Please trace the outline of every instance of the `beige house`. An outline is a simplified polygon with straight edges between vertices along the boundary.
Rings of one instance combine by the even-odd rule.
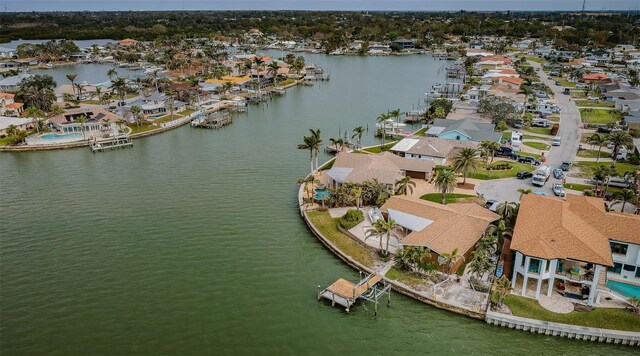
[[[476,244],[480,240],[490,223],[499,219],[498,215],[474,203],[461,203],[443,205],[416,198],[405,196],[392,196],[380,209],[385,214],[404,230],[404,236],[399,239],[400,246],[423,246],[432,251],[431,262],[437,263],[441,262],[440,256],[444,253],[451,253],[454,249],[458,249],[458,254],[465,257],[458,260],[452,267],[452,271],[457,270],[464,262],[470,258]]]
[[[471,141],[453,140],[443,139],[435,137],[411,137],[405,138],[400,141],[390,149],[391,152],[401,157],[414,159],[431,161],[439,165],[445,165],[461,148],[470,148],[477,149],[479,145],[478,142]]]
[[[331,169],[327,170],[328,183],[329,187],[336,188],[345,183],[362,183],[368,180],[375,179],[384,184],[391,185],[406,176],[418,179],[429,179],[432,171],[435,165],[433,162],[409,159],[400,157],[388,152],[377,154],[363,154],[348,152],[341,152],[337,156]]]
[[[0,116],[12,116],[16,117],[21,115],[23,111],[23,103],[18,103],[14,101],[15,94],[9,93],[0,93]]]

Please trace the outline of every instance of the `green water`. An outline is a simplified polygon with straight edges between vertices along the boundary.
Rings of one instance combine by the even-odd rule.
[[[353,58],[306,56],[331,71],[331,83],[291,89],[286,96],[254,108],[222,130],[197,130],[187,126],[163,134],[135,141],[134,148],[92,155],[88,148],[59,151],[0,155],[0,347],[3,355],[72,354],[385,354],[397,353],[466,354],[624,354],[634,349],[541,336],[505,329],[429,307],[394,293],[391,308],[383,308],[377,320],[361,305],[349,314],[316,300],[316,286],[330,283],[340,276],[355,280],[358,275],[321,246],[305,227],[298,214],[295,179],[308,173],[308,152],[295,149],[309,127],[320,127],[326,140],[342,129],[368,124],[371,129],[378,114],[392,108],[410,109],[442,75],[440,62],[425,56]],[[369,133],[364,143],[376,142]]]

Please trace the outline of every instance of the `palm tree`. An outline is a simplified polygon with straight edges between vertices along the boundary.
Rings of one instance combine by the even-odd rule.
[[[392,111],[389,114],[390,117],[395,117],[396,119],[396,123],[399,124],[399,119],[401,115],[401,113],[400,109],[396,109]]]
[[[87,120],[85,116],[83,115],[82,115],[74,120],[79,123],[80,123],[81,131],[83,136],[83,140],[85,137],[84,124],[86,121]]]
[[[416,184],[409,176],[405,176],[395,182],[394,186],[396,194],[401,194],[408,195],[408,193],[412,194],[413,192],[413,188],[415,188]]]
[[[389,115],[387,114],[382,114],[377,117],[377,121],[378,123],[382,123],[382,145],[384,148],[385,143],[386,129],[386,122],[389,118]]]
[[[31,106],[25,110],[25,111],[28,118],[32,118],[36,132],[40,132],[40,124],[41,124],[39,119],[43,114],[41,110],[35,107]]]
[[[462,258],[463,259],[465,258],[464,257],[458,254],[458,248],[454,248],[450,253],[443,253],[440,255],[442,259],[441,260],[441,265],[448,267],[446,272],[449,276],[451,273],[451,269],[456,262]]]
[[[472,258],[469,262],[468,267],[470,272],[478,277],[482,276],[486,272],[491,269],[492,264],[487,254],[484,250],[479,249],[473,252]]]
[[[389,251],[389,242],[391,237],[399,238],[397,234],[398,226],[393,219],[389,219],[389,221],[385,221],[384,219],[380,219],[371,225],[373,226],[367,230],[365,240],[369,237],[374,236],[378,236],[380,239],[380,249],[383,253],[383,255],[387,255]],[[386,237],[386,243],[384,249],[382,242],[382,237]]]
[[[598,147],[598,151],[597,158],[596,162],[599,162],[602,147],[607,141],[607,140],[606,136],[596,133],[595,133],[589,137],[589,143],[592,145],[597,145]]]
[[[308,177],[298,179],[297,182],[299,184],[304,184],[304,189],[307,195],[308,201],[311,201],[312,195],[314,191],[314,184],[318,182],[313,175],[306,176]],[[310,191],[308,188],[310,183]]]
[[[511,281],[505,276],[507,275],[504,275],[499,278],[496,279],[494,283],[494,289],[496,292],[498,296],[498,303],[497,301],[498,306],[502,306],[504,300],[506,296],[510,293],[513,288],[511,286]]]
[[[457,177],[455,176],[454,172],[448,169],[440,169],[436,174],[433,183],[437,190],[441,192],[442,196],[441,200],[441,204],[446,204],[446,194],[453,192],[456,186],[457,181]]]
[[[486,140],[481,142],[480,147],[482,150],[486,152],[487,157],[491,156],[489,165],[490,163],[492,165],[495,154],[495,152],[499,150],[500,149],[500,145],[496,142],[494,141]]]
[[[101,104],[103,103],[102,98],[102,89],[101,87],[97,87],[96,86],[95,91],[91,97],[93,98],[94,96],[98,98],[99,103]]]
[[[465,184],[467,175],[471,172],[477,172],[481,164],[479,151],[475,149],[469,148],[462,148],[454,157],[454,162],[453,166],[454,170],[458,173],[463,172],[463,180],[462,184]]]
[[[7,136],[12,137],[10,136],[15,136],[18,131],[18,128],[13,123],[6,128],[6,132]]]
[[[521,188],[516,191],[520,193],[520,198],[522,198],[522,196],[528,194],[532,193],[532,189]]]
[[[319,167],[319,155],[320,147],[322,146],[322,142],[320,129],[310,129],[311,136],[314,144],[314,147],[313,147],[315,155],[315,165],[316,171]]]
[[[277,86],[277,78],[279,67],[277,61],[274,60],[268,65],[267,72],[272,74],[273,75],[273,79],[274,87],[275,89]]]
[[[111,90],[116,92],[120,99],[120,105],[125,101],[127,89],[127,85],[125,79],[123,78],[117,78],[113,80],[112,81],[110,87]]]
[[[345,143],[343,139],[341,138],[330,138],[329,142],[330,140],[331,145],[335,147],[336,151],[342,151],[342,148],[344,148]]]
[[[496,213],[501,216],[504,220],[509,220],[515,215],[516,207],[515,203],[506,201],[503,202],[498,204],[496,208]]]
[[[613,146],[612,150],[612,154],[613,160],[612,167],[615,167],[615,165],[618,153],[622,146],[631,147],[633,146],[633,142],[631,136],[626,132],[622,131],[618,131],[608,135],[607,139]]]
[[[112,68],[107,71],[107,75],[110,80],[114,80],[112,79],[118,75],[118,74],[115,68]]]
[[[310,152],[310,156],[311,172],[313,173],[318,167],[318,156],[320,148],[322,141],[320,137],[320,129],[315,129],[317,130],[310,129],[311,135],[303,137],[303,143],[298,145],[298,149],[308,149]],[[315,160],[315,169],[314,166],[314,152],[315,154]]]
[[[358,149],[361,149],[362,148],[361,143],[361,138],[365,131],[364,127],[360,126],[358,126],[353,130],[353,134],[351,137],[352,139],[357,137],[357,145]]]
[[[638,200],[637,195],[633,190],[629,189],[625,189],[621,191],[619,191],[614,193],[613,196],[616,200],[615,201],[616,204],[622,202],[623,206],[622,204],[621,212],[623,212],[627,202],[634,203]]]
[[[77,77],[77,74],[66,74],[66,78],[71,82],[71,84],[72,89],[74,96],[76,92],[75,89],[75,81]]]
[[[360,210],[361,201],[362,201],[363,190],[361,186],[356,186],[350,190],[350,193],[353,199],[356,203],[356,206],[357,210]]]
[[[140,125],[140,117],[142,110],[142,108],[138,106],[132,106],[130,110],[133,117],[136,123],[137,128],[139,131]]]

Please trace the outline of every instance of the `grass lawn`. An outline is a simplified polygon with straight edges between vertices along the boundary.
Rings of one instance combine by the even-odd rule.
[[[544,63],[545,61],[544,59],[536,56],[525,56],[525,58],[529,61],[540,63]]]
[[[475,197],[474,195],[462,194],[452,193],[446,194],[445,200],[446,204],[452,203],[465,202],[474,199]],[[420,200],[421,199],[436,203],[441,203],[441,193],[431,193],[420,196]]]
[[[531,147],[540,150],[547,150],[549,149],[549,145],[545,144],[546,143],[534,142],[524,142],[523,144],[529,147]]]
[[[153,122],[158,123],[164,123],[169,122],[182,117],[182,115],[176,114],[172,115],[169,115],[162,117],[158,119],[153,120]]]
[[[362,150],[372,153],[380,153],[384,151],[388,151],[390,148],[394,146],[397,142],[393,141],[395,142],[387,143],[383,146],[381,145],[365,148]],[[384,150],[383,149],[384,146]]]
[[[420,129],[415,132],[414,131],[414,135],[424,135],[428,129],[428,128],[425,127]]]
[[[593,177],[593,171],[601,165],[609,166],[612,164],[609,162],[604,163],[602,162],[575,162],[574,165],[580,168],[582,172],[581,176],[588,177]],[[623,176],[625,172],[630,171],[635,171],[640,169],[640,166],[627,163],[616,163],[615,168],[619,175]]]
[[[578,150],[577,155],[578,157],[593,158],[597,158],[598,156],[598,150]],[[611,154],[607,152],[601,151],[600,154],[600,158],[610,158]]]
[[[528,164],[520,163],[513,161],[508,161],[513,167],[509,170],[492,170],[490,171],[485,169],[483,165],[476,173],[471,173],[468,178],[472,178],[484,180],[498,179],[511,177],[515,177],[518,172],[523,171],[531,171],[534,169]],[[493,165],[495,166],[499,162],[494,162]]]
[[[595,187],[591,185],[587,185],[570,183],[565,183],[564,186],[567,189],[578,191],[591,190],[595,188]]]
[[[294,83],[296,81],[293,79],[286,79],[286,80],[279,82],[278,81],[278,86],[286,86]]]
[[[598,100],[577,100],[576,99],[575,104],[580,107],[595,107],[612,108],[614,107],[614,103]]]
[[[335,162],[335,158],[332,158],[332,159],[326,162],[320,166],[319,171],[330,170]],[[357,153],[362,152],[360,151],[353,151]]]
[[[191,109],[186,109],[182,111],[178,114],[185,116],[189,115],[195,112],[195,110]]]
[[[587,109],[579,109],[581,116],[583,122],[599,124],[603,124],[614,123],[622,119],[620,114],[611,110]]]
[[[512,135],[511,131],[506,131],[502,133],[502,139],[505,140],[510,140],[511,138],[511,133]]]
[[[560,120],[561,119],[557,116],[551,116],[547,117],[547,119],[553,122],[559,122]]]
[[[424,280],[418,276],[413,274],[409,274],[394,267],[392,267],[385,275],[386,278],[395,280],[403,283],[410,286],[416,287],[422,284]]]
[[[159,127],[151,124],[143,124],[138,128],[136,124],[128,124],[127,126],[131,128],[132,130],[131,134],[135,134],[137,133],[144,132],[156,129],[160,128]]]
[[[570,92],[570,96],[573,98],[585,98],[586,96],[586,94],[581,90],[575,90]]]
[[[101,103],[100,101],[96,100],[86,100],[82,101],[82,103],[87,104],[100,105]]]
[[[505,304],[511,309],[512,313],[516,316],[553,322],[583,326],[589,327],[631,331],[635,332],[640,331],[640,317],[622,309],[610,308],[597,308],[590,312],[578,312],[574,311],[567,314],[560,314],[551,312],[539,305],[536,300],[512,295],[508,295],[505,299]]]
[[[15,138],[15,136],[8,136],[4,138],[0,138],[0,146],[4,146],[8,145],[13,142],[13,141]]]
[[[533,127],[528,127],[523,130],[526,131],[538,134],[547,135],[551,135],[551,128]]]
[[[359,262],[367,266],[372,266],[374,262],[371,251],[370,251],[339,230],[337,226],[338,224],[338,220],[331,217],[328,211],[313,211],[308,213],[309,220],[320,232],[323,236],[329,240],[343,252],[349,255]]]
[[[139,93],[127,93],[126,96],[126,98],[130,98],[129,99],[140,95]]]
[[[574,82],[570,82],[564,79],[562,79],[560,80],[561,86],[566,87],[570,87],[572,88],[576,86],[576,83]]]

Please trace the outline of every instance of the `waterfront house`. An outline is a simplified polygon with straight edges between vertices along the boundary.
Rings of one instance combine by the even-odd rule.
[[[23,111],[23,103],[14,102],[15,94],[10,93],[6,93],[0,92],[0,115],[9,116],[20,116]]]
[[[137,106],[141,108],[142,112],[145,116],[151,116],[151,118],[156,118],[170,112],[170,103],[172,103],[174,112],[182,111],[186,107],[186,103],[181,101],[175,100],[163,93],[158,92],[154,92],[149,95],[140,97],[134,101],[129,103],[122,108],[129,111],[132,107]]]
[[[443,139],[435,137],[416,137],[411,137],[405,138],[400,141],[389,150],[400,157],[431,161],[438,165],[445,165],[461,148],[472,148],[477,149],[478,143],[473,141],[453,140]]]
[[[0,47],[0,58],[12,58],[15,54],[15,49],[4,47]]]
[[[138,43],[139,42],[133,39],[128,38],[119,41],[118,45],[122,47],[132,47],[137,45]]]
[[[91,108],[89,109],[77,109],[68,111],[60,115],[53,117],[49,120],[50,126],[53,130],[63,133],[74,133],[83,131],[88,133],[97,132],[110,129],[122,118],[110,112],[100,108]],[[86,121],[82,124],[76,120],[80,117],[85,117]]]
[[[404,49],[412,49],[416,46],[415,45],[414,41],[407,39],[401,38],[399,38],[391,42],[394,44],[398,46],[399,48]]]
[[[0,91],[5,92],[16,92],[19,88],[20,82],[25,79],[31,76],[31,74],[23,73],[13,76],[7,77],[0,80]]]
[[[565,291],[558,290],[567,297],[580,300],[586,299],[587,305],[593,305],[596,301],[597,290],[609,288],[617,292],[625,290],[624,285],[640,286],[640,216],[606,211],[603,200],[599,198],[567,194],[566,201],[552,197],[529,194],[522,196],[518,215],[510,247],[515,255],[513,268],[512,285],[516,292],[524,296],[529,288],[533,288],[535,299],[543,293],[550,297],[557,291],[556,282],[562,281],[567,286]],[[569,287],[577,288],[570,292]]]
[[[475,203],[457,203],[444,205],[408,196],[392,196],[380,209],[389,219],[393,219],[395,223],[404,229],[399,241],[400,246],[421,246],[427,248],[432,252],[428,262],[442,263],[441,255],[457,249],[459,255],[464,257],[455,262],[451,267],[451,271],[455,271],[470,259],[475,246],[482,237],[489,224],[499,219],[498,215]]]
[[[0,138],[4,138],[7,134],[6,130],[12,125],[16,127],[16,129],[25,130],[32,130],[34,127],[34,119],[32,118],[18,117],[0,116]]]
[[[500,142],[501,137],[501,133],[494,131],[496,125],[489,123],[481,122],[478,120],[470,117],[462,120],[436,119],[433,124],[426,133],[426,136],[432,137],[436,137],[449,140],[474,141],[477,142],[488,140],[496,142]]]
[[[362,183],[368,180],[376,179],[381,183],[391,186],[397,181],[406,176],[417,179],[429,179],[435,164],[429,161],[403,158],[388,152],[377,154],[363,154],[348,152],[340,152],[336,157],[331,169],[327,170],[328,182],[329,187],[336,188],[345,183]]]

